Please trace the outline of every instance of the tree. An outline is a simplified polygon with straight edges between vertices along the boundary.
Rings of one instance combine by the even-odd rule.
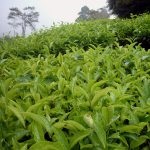
[[[101,8],[97,10],[90,10],[87,6],[83,6],[81,9],[81,12],[77,13],[79,14],[79,17],[75,20],[78,22],[79,21],[88,20],[92,20],[105,18],[109,18],[109,14],[106,9],[107,8]]]
[[[90,10],[90,18],[93,19],[100,19],[109,18],[109,14],[107,10],[105,9],[107,8],[101,8],[97,10]]]
[[[77,21],[84,20],[88,20],[89,18],[90,9],[86,6],[84,6],[81,8],[81,12],[77,13],[79,14],[79,17],[75,20]]]
[[[14,8],[10,8],[10,12],[8,16],[8,19],[12,21],[8,23],[8,24],[12,26],[14,30],[14,36],[16,33],[17,26],[18,27],[20,26],[22,30],[22,36],[25,36],[26,32],[26,28],[29,27],[30,27],[32,31],[35,31],[35,23],[38,22],[39,13],[34,11],[35,9],[35,7],[25,7],[23,10],[23,12],[18,9],[17,7],[12,7]]]
[[[150,10],[150,0],[107,0],[108,2],[108,6],[110,10],[111,10],[113,14],[117,15],[118,17],[125,18],[130,18],[131,14],[136,15],[143,14],[141,13],[149,12]]]

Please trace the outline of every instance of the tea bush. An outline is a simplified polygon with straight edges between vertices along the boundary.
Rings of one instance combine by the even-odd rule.
[[[26,38],[18,37],[10,39],[1,39],[0,44],[0,150],[94,150],[148,150],[150,141],[150,51],[146,51],[139,44],[135,42],[137,37],[149,35],[149,31],[148,27],[149,17],[146,15],[128,20],[106,20],[91,22],[84,22],[79,24],[63,25],[60,27],[54,27],[50,30],[42,31]],[[142,19],[143,24],[140,24]]]
[[[82,48],[86,51],[91,45],[91,44],[95,46],[99,45],[103,47],[114,45],[114,42],[118,42],[121,45],[125,45],[130,43],[129,41],[133,42],[142,43],[142,46],[149,50],[150,46],[150,27],[149,29],[150,22],[150,18],[148,14],[146,14],[135,18],[124,20],[119,19],[109,20],[101,20],[84,22],[66,25],[60,25],[60,27],[55,27],[55,26],[50,29],[41,30],[39,33],[36,33],[25,38],[19,37],[14,38],[10,41],[2,40],[0,42],[0,54],[5,53],[6,57],[10,54],[24,58],[26,58],[30,55],[31,56],[36,57],[40,54],[44,55],[45,54],[49,53],[57,55],[60,53],[65,54],[67,50],[71,50],[71,47],[75,47]]]
[[[68,52],[64,55],[60,54],[57,57],[53,54],[49,54],[45,58],[39,55],[37,58],[32,58],[25,60],[20,59],[14,56],[10,58],[0,60],[0,115],[0,124],[1,128],[0,137],[0,148],[3,150],[9,149],[16,150],[42,150],[47,150],[52,149],[57,150],[84,149],[97,150],[101,149],[105,150],[110,149],[133,149],[140,150],[149,148],[150,136],[150,125],[149,127],[150,118],[150,52],[143,49],[133,43],[124,47],[118,46],[114,49],[109,47],[104,48],[102,47],[91,48],[86,51],[82,49],[72,49],[73,52]]]

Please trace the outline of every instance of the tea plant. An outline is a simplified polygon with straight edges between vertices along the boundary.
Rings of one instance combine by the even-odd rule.
[[[45,56],[39,55],[35,58],[32,56],[26,60],[11,54],[7,58],[4,52],[1,56],[0,65],[0,141],[0,150],[10,149],[15,150],[61,150],[75,150],[79,149],[88,150],[113,150],[118,149],[123,150],[134,149],[139,150],[149,149],[150,137],[150,125],[149,127],[150,118],[150,51],[146,51],[139,46],[135,46],[135,42],[124,47],[120,46],[116,43],[115,48],[110,46],[104,47],[91,45],[87,52],[83,48],[72,47],[71,51],[63,55],[61,53],[57,56],[48,53]]]
[[[88,50],[92,45],[97,47],[98,45],[104,47],[111,46],[115,46],[115,42],[122,46],[133,42],[137,42],[137,45],[141,43],[141,44],[146,50],[150,49],[150,44],[149,40],[150,36],[150,30],[149,26],[150,22],[150,14],[146,14],[134,18],[126,20],[117,19],[111,20],[110,19],[84,22],[72,24],[63,24],[58,27],[55,26],[50,29],[41,30],[39,33],[36,33],[25,38],[21,37],[12,38],[7,40],[3,39],[0,40],[0,55],[7,59],[11,54],[25,59],[30,58],[30,56],[36,57],[40,54],[43,56],[49,53],[57,55],[60,53],[64,54],[68,51],[72,51],[72,47],[81,48]]]

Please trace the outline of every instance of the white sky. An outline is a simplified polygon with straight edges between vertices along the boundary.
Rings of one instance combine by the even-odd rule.
[[[37,27],[38,29],[44,26],[46,27],[50,27],[53,23],[53,22],[58,23],[62,22],[61,21],[70,23],[75,21],[75,20],[78,16],[78,12],[80,12],[81,8],[82,7],[86,5],[87,6],[91,9],[97,9],[103,7],[107,5],[107,0],[0,0],[0,35],[2,35],[2,33],[6,33],[5,34],[12,30],[12,28],[8,25],[8,21],[7,17],[9,12],[9,8],[12,7],[17,7],[20,9],[21,9],[27,6],[34,6],[37,12],[38,11],[40,13],[39,20],[39,24],[38,22]]]

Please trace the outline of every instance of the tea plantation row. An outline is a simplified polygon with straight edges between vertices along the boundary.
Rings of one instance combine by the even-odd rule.
[[[67,50],[71,51],[71,48],[74,47],[82,48],[86,51],[92,45],[96,46],[100,45],[103,47],[109,46],[113,46],[115,41],[119,43],[119,44],[123,46],[132,42],[142,43],[141,44],[146,50],[150,49],[150,15],[146,14],[133,19],[125,20],[116,19],[112,20],[103,20],[84,22],[66,25],[60,25],[60,27],[55,27],[55,26],[50,29],[41,30],[39,33],[36,33],[26,38],[19,37],[6,40],[0,40],[0,53],[3,57],[7,57],[12,54],[19,57],[26,58],[30,56],[36,57],[40,54],[44,55],[48,53],[54,54],[58,55],[60,53],[64,54]]]

